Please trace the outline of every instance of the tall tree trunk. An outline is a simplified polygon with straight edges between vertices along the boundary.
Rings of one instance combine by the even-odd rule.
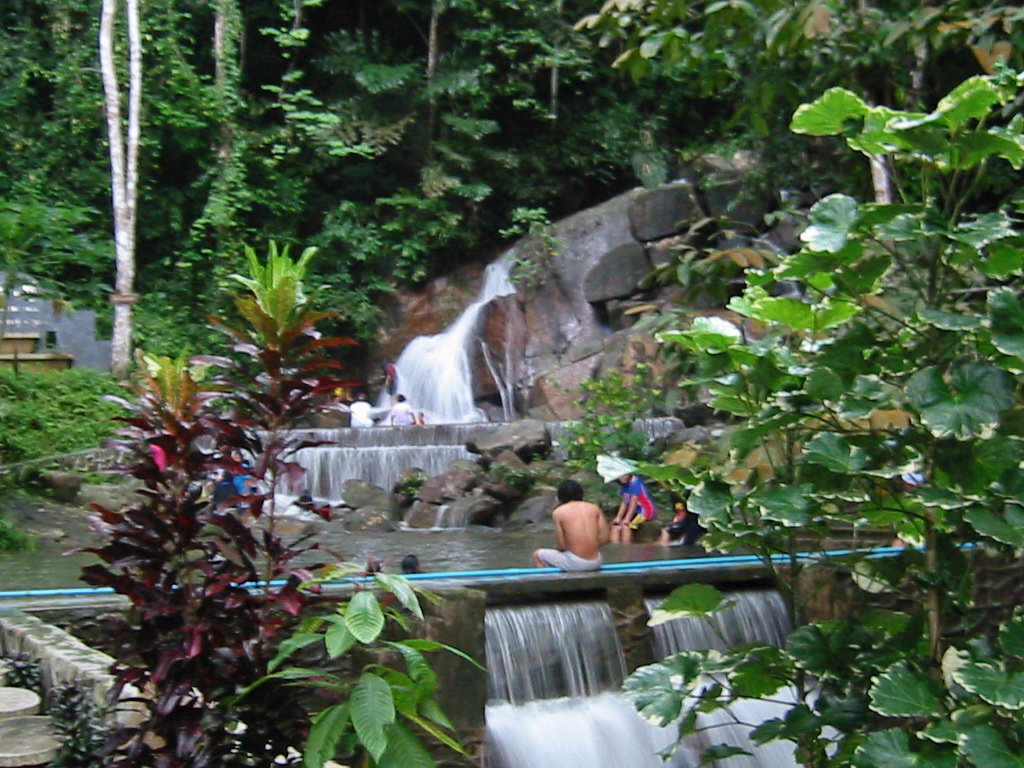
[[[435,137],[438,108],[437,94],[433,92],[433,86],[436,74],[439,52],[439,19],[442,11],[441,0],[432,0],[429,26],[426,71],[426,82],[429,95],[428,106],[428,141],[432,143]]]
[[[125,0],[128,37],[128,111],[126,128],[121,113],[121,98],[114,47],[114,33],[118,0],[102,0],[99,36],[99,57],[104,94],[110,161],[115,250],[115,292],[110,298],[114,308],[111,366],[114,376],[121,378],[127,376],[131,355],[132,306],[139,298],[134,292],[136,215],[142,72],[138,0]]]

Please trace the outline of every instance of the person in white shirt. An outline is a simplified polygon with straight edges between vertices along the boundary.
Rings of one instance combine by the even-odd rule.
[[[371,404],[367,401],[365,392],[359,392],[355,401],[349,405],[350,417],[350,426],[357,428],[371,427],[375,425],[371,415],[372,409]]]
[[[412,425],[416,423],[416,414],[413,408],[406,400],[404,395],[398,393],[395,404],[391,407],[391,424],[396,426],[407,425]]]

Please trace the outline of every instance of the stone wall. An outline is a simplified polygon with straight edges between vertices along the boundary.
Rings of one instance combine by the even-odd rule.
[[[26,472],[37,470],[50,469],[56,466],[64,470],[82,473],[98,472],[104,470],[117,463],[119,455],[116,450],[104,448],[94,448],[75,452],[15,463],[5,464],[0,464],[0,478],[10,475],[19,476]]]
[[[89,646],[68,632],[39,618],[16,609],[1,609],[0,614],[0,653],[9,654],[25,653],[41,662],[44,693],[49,693],[62,684],[74,681],[84,689],[90,690],[97,705],[103,706],[115,681],[109,671],[114,660],[108,655]]]

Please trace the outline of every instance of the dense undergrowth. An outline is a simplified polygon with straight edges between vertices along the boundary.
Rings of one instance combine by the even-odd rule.
[[[0,463],[11,463],[100,446],[115,430],[113,418],[123,413],[120,407],[105,400],[104,395],[125,395],[124,390],[108,375],[94,370],[79,368],[66,371],[16,373],[10,370],[0,370]]]

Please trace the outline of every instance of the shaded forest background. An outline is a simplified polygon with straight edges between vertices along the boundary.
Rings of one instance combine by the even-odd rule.
[[[371,341],[390,293],[490,256],[532,222],[557,219],[638,184],[656,184],[684,173],[696,157],[751,149],[759,160],[750,194],[774,194],[782,206],[786,190],[820,196],[838,187],[871,193],[867,168],[841,159],[835,144],[793,136],[787,128],[794,107],[832,85],[845,85],[874,103],[906,108],[927,105],[964,77],[992,67],[997,57],[1019,62],[1020,9],[996,4],[956,1],[935,7],[904,1],[877,7],[861,2],[613,2],[600,5],[572,0],[252,0],[149,0],[142,8],[145,60],[137,263],[136,343],[158,353],[211,347],[202,319],[218,309],[227,275],[240,269],[244,244],[259,246],[268,239],[319,246],[309,282],[333,287],[320,300],[340,315],[335,331]],[[113,276],[109,170],[96,49],[99,0],[6,0],[0,17],[0,244],[4,265],[27,271],[76,307],[106,310]],[[1002,194],[1011,180],[993,179],[994,194]]]

